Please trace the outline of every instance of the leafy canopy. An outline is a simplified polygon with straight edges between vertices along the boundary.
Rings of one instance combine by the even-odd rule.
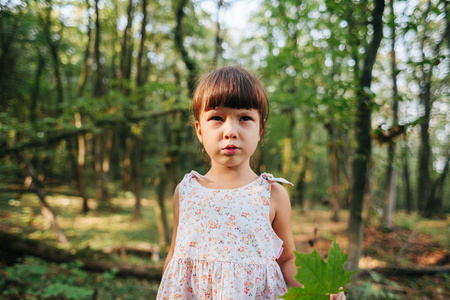
[[[300,287],[290,288],[287,294],[281,297],[284,299],[309,300],[325,300],[330,298],[330,294],[336,294],[346,290],[341,288],[347,285],[350,282],[352,274],[356,271],[350,272],[345,272],[345,264],[347,260],[348,254],[343,254],[338,244],[334,241],[328,253],[327,263],[322,259],[316,249],[310,254],[295,253],[296,258],[295,263],[298,267],[298,271],[294,278],[298,281],[302,283],[304,287]]]

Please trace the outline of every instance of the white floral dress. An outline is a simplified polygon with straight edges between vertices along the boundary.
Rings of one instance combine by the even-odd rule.
[[[175,247],[173,256],[166,269],[159,288],[157,299],[218,299],[222,300],[229,299],[239,300],[244,299],[276,299],[288,291],[280,268],[276,261],[282,251],[283,242],[272,229],[269,216],[271,181],[278,181],[291,184],[282,178],[275,178],[270,174],[264,173],[247,185],[234,189],[212,189],[204,187],[197,181],[204,177],[193,170],[183,178],[179,186],[179,222]]]

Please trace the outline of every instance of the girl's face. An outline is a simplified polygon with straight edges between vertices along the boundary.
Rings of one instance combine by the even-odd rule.
[[[219,106],[214,109],[202,112],[195,124],[197,135],[211,159],[212,163],[231,168],[240,166],[243,164],[249,164],[250,158],[255,151],[260,139],[260,117],[257,109],[244,109],[228,108],[223,106]]]

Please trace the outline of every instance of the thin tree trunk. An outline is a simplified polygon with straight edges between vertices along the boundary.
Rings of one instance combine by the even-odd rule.
[[[101,61],[100,56],[101,55],[100,48],[100,43],[101,31],[100,22],[99,9],[98,4],[99,0],[95,0],[95,10],[96,14],[95,25],[96,30],[95,30],[94,53],[94,62],[96,67],[95,72],[94,84],[93,89],[93,94],[95,98],[99,98],[99,97],[103,96],[102,69]]]
[[[112,152],[114,132],[112,128],[108,126],[103,132],[104,141],[102,149],[103,154],[102,159],[102,166],[101,170],[102,176],[102,185],[101,187],[103,191],[102,194],[103,197],[101,201],[109,205],[109,200],[110,196],[108,191],[107,186],[111,179],[110,178],[111,156]]]
[[[45,67],[45,60],[41,53],[39,49],[37,49],[38,55],[38,65],[35,74],[34,79],[34,83],[31,95],[31,117],[30,119],[33,124],[36,122],[37,114],[37,106],[39,95],[40,89],[41,77]]]
[[[405,201],[408,214],[409,213],[410,213],[414,210],[413,203],[410,180],[409,172],[408,151],[407,138],[407,134],[405,134],[403,144],[404,144],[403,149],[402,158],[403,156],[403,177],[405,193]]]
[[[143,18],[141,28],[141,36],[137,60],[137,73],[136,82],[138,87],[142,86],[144,83],[144,79],[143,75],[144,75],[142,63],[142,57],[144,57],[144,50],[147,48],[145,47],[146,41],[146,31],[145,29],[147,25],[148,20],[147,19],[147,2],[146,0],[142,0],[142,6]]]
[[[83,134],[78,134],[77,139],[78,150],[77,165],[78,191],[83,200],[82,208],[82,212],[85,213],[89,212],[88,201],[85,189],[85,171],[86,149],[86,143],[85,138]],[[81,117],[79,113],[75,113],[75,126],[80,129],[82,125],[81,121]]]
[[[339,173],[337,156],[337,152],[335,132],[333,130],[333,126],[330,122],[325,126],[328,133],[329,140],[328,143],[329,160],[330,164],[330,170],[332,185],[331,191],[332,193],[332,216],[331,218],[333,222],[339,222],[339,189],[340,191],[339,182]]]
[[[53,33],[51,31],[51,27],[52,19],[51,21],[52,5],[52,1],[48,0],[47,3],[46,14],[45,19],[41,19],[42,27],[43,25],[44,32],[53,62],[54,68],[54,74],[56,82],[57,101],[58,107],[57,111],[61,111],[61,106],[64,101],[63,91],[63,87],[60,69],[59,55],[58,54],[59,43],[52,40]],[[61,29],[59,33],[61,39],[63,25],[61,22]]]
[[[370,89],[372,78],[372,71],[376,59],[376,55],[382,39],[382,31],[383,27],[382,18],[385,5],[384,0],[375,0],[375,7],[372,13],[373,36],[366,53],[362,72],[357,89],[358,111],[356,118],[356,137],[358,145],[353,163],[353,170],[354,178],[352,200],[350,207],[349,230],[349,255],[346,267],[348,271],[358,269],[359,261],[361,253],[362,237],[363,229],[362,218],[363,200],[366,189],[367,175],[367,169],[371,154],[371,138],[370,134],[371,126],[371,100],[370,95],[365,92],[366,89]]]
[[[183,60],[186,66],[189,71],[188,82],[189,93],[189,97],[192,97],[195,88],[195,84],[198,73],[198,68],[194,59],[191,58],[184,44],[183,23],[183,19],[185,15],[184,9],[189,1],[187,0],[180,0],[176,12],[176,17],[175,38],[175,42]]]
[[[303,155],[299,159],[294,171],[294,175],[293,179],[294,185],[293,193],[291,197],[293,204],[299,207],[306,209],[305,201],[304,200],[305,190],[307,186],[306,184],[306,175],[308,168],[309,161],[310,155],[310,147],[311,131],[312,131],[309,127],[305,132],[305,140],[303,150]]]
[[[142,183],[142,166],[141,168],[142,160],[142,137],[138,136],[134,136],[134,149],[133,162],[134,160],[133,169],[133,178],[134,186],[135,202],[133,215],[135,220],[139,219],[141,215],[141,205]]]
[[[392,140],[390,140],[388,146],[388,157],[385,181],[383,202],[384,206],[383,215],[383,222],[382,226],[388,231],[392,230],[396,193],[396,170],[394,165],[395,153],[395,149],[396,143]],[[393,93],[392,99],[393,103],[392,120],[392,128],[398,125],[398,99],[397,76],[396,53],[395,54],[396,42],[396,28],[395,23],[394,0],[390,0],[390,24],[392,32],[391,42],[392,42],[390,55],[391,61],[391,76],[393,87],[392,91]]]
[[[295,125],[295,120],[294,115],[292,111],[289,111],[285,117],[289,118],[289,123],[284,140],[283,162],[282,167],[282,171],[284,175],[284,176],[289,177],[291,172],[293,157],[292,147],[292,143],[293,133]]]
[[[36,187],[36,193],[40,201],[41,205],[41,211],[46,220],[48,221],[57,241],[62,244],[68,244],[68,241],[56,218],[55,214],[46,200],[46,194],[44,185],[41,178],[34,167],[30,162],[24,160],[22,153],[18,152],[16,154],[20,165],[24,166],[25,170],[35,183]]]
[[[212,63],[214,68],[215,67],[219,64],[219,59],[222,55],[223,50],[222,45],[222,41],[223,41],[222,37],[220,21],[220,13],[221,9],[223,6],[223,0],[218,0],[217,3],[216,25],[216,32],[215,47],[215,51],[213,61]]]
[[[161,172],[156,188],[157,190],[157,201],[158,205],[157,212],[158,227],[160,242],[161,245],[166,246],[170,245],[170,231],[167,218],[166,211],[165,202],[165,197],[167,185],[167,180],[165,177],[165,172]]]
[[[91,14],[89,13],[90,9],[90,4],[89,0],[86,0],[88,19],[87,32],[87,36],[88,38],[85,50],[83,62],[82,67],[82,71],[80,74],[78,85],[77,96],[79,97],[82,95],[85,85],[88,74],[88,62],[90,54],[90,48],[92,32],[92,25]]]
[[[131,174],[132,170],[131,165],[131,157],[132,145],[131,136],[130,138],[131,133],[128,129],[127,131],[127,135],[125,138],[125,147],[123,156],[122,161],[122,188],[123,190],[127,190],[130,188],[131,184]]]
[[[127,64],[128,60],[127,58],[129,50],[128,49],[128,43],[129,37],[131,34],[132,17],[133,7],[133,1],[129,0],[127,12],[127,22],[123,35],[121,45],[121,51],[120,66],[118,75],[118,79],[121,81],[121,85],[123,89],[123,80],[126,79],[126,75],[128,67]],[[126,85],[130,85],[127,81]]]
[[[93,140],[94,144],[94,173],[96,189],[96,198],[98,202],[102,202],[103,198],[103,190],[102,185],[103,187],[102,168],[102,136],[101,134],[97,134]]]

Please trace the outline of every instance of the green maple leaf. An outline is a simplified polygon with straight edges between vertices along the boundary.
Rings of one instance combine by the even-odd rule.
[[[343,254],[338,244],[334,241],[328,253],[327,263],[322,259],[316,249],[310,254],[295,253],[296,258],[295,263],[298,267],[298,271],[294,278],[299,282],[303,284],[303,287],[296,287],[288,289],[288,293],[281,297],[284,299],[307,300],[330,300],[330,294],[336,294],[346,290],[341,288],[347,285],[351,281],[351,277],[354,272],[345,272],[345,264],[347,260],[348,254]]]

